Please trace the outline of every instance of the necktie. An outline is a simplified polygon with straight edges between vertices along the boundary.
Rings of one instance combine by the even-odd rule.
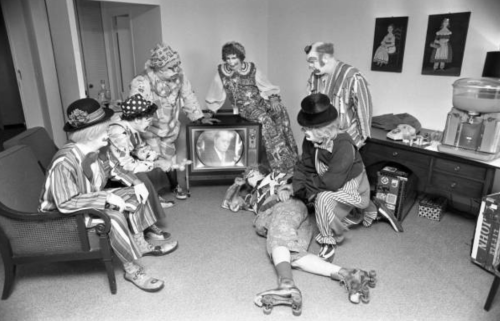
[[[90,181],[92,181],[93,175],[92,168],[91,170],[91,166],[97,159],[98,155],[99,154],[95,152],[91,152],[85,156],[81,163],[83,171],[85,175],[89,180]]]

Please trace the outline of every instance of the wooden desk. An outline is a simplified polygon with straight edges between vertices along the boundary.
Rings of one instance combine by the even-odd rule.
[[[439,195],[448,198],[448,208],[478,216],[481,203],[482,196],[490,194],[492,190],[496,167],[487,163],[467,159],[433,150],[426,149],[417,145],[410,146],[398,141],[394,141],[386,138],[387,131],[372,127],[372,136],[361,149],[361,153],[372,186],[376,185],[377,171],[390,163],[394,163],[402,165],[409,169],[418,179],[417,192]],[[420,134],[430,133],[429,130],[422,129]]]

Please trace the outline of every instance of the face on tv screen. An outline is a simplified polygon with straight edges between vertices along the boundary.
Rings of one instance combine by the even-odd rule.
[[[205,168],[209,169],[239,167],[244,168],[244,157],[245,153],[244,149],[245,129],[215,129],[213,130],[200,130],[195,132],[194,139],[194,152],[196,156],[194,162],[194,168],[201,169]]]

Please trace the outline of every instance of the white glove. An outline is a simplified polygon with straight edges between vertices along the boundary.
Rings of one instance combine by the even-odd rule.
[[[135,194],[140,203],[145,204],[148,199],[149,193],[144,183],[140,183],[142,184],[134,185],[134,188]]]
[[[122,212],[125,208],[126,205],[124,199],[119,196],[116,195],[112,193],[108,193],[108,195],[105,201],[113,207],[116,207],[118,211]]]

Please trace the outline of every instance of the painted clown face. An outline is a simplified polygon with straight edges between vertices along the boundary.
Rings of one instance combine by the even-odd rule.
[[[139,160],[146,161],[154,161],[159,158],[158,157],[158,153],[156,151],[152,150],[150,146],[148,145],[145,145],[138,147],[135,152],[136,155]]]
[[[169,83],[175,84],[179,82],[182,76],[182,70],[180,61],[177,61],[179,62],[167,68],[163,68],[155,72],[160,79]]]
[[[314,47],[309,53],[307,56],[307,60],[309,67],[309,68],[314,74],[318,75],[322,75],[328,72],[327,67],[327,65],[324,58],[324,54],[319,53],[314,50]]]
[[[256,170],[252,170],[246,177],[246,180],[248,184],[252,187],[256,187],[257,183],[265,177],[260,171]]]
[[[316,129],[314,128],[303,127],[302,130],[304,133],[305,139],[313,143],[321,143],[322,139],[319,138],[316,132]]]
[[[230,54],[225,57],[225,61],[230,68],[230,69],[234,71],[238,71],[241,70],[242,62],[237,56],[236,54]]]

